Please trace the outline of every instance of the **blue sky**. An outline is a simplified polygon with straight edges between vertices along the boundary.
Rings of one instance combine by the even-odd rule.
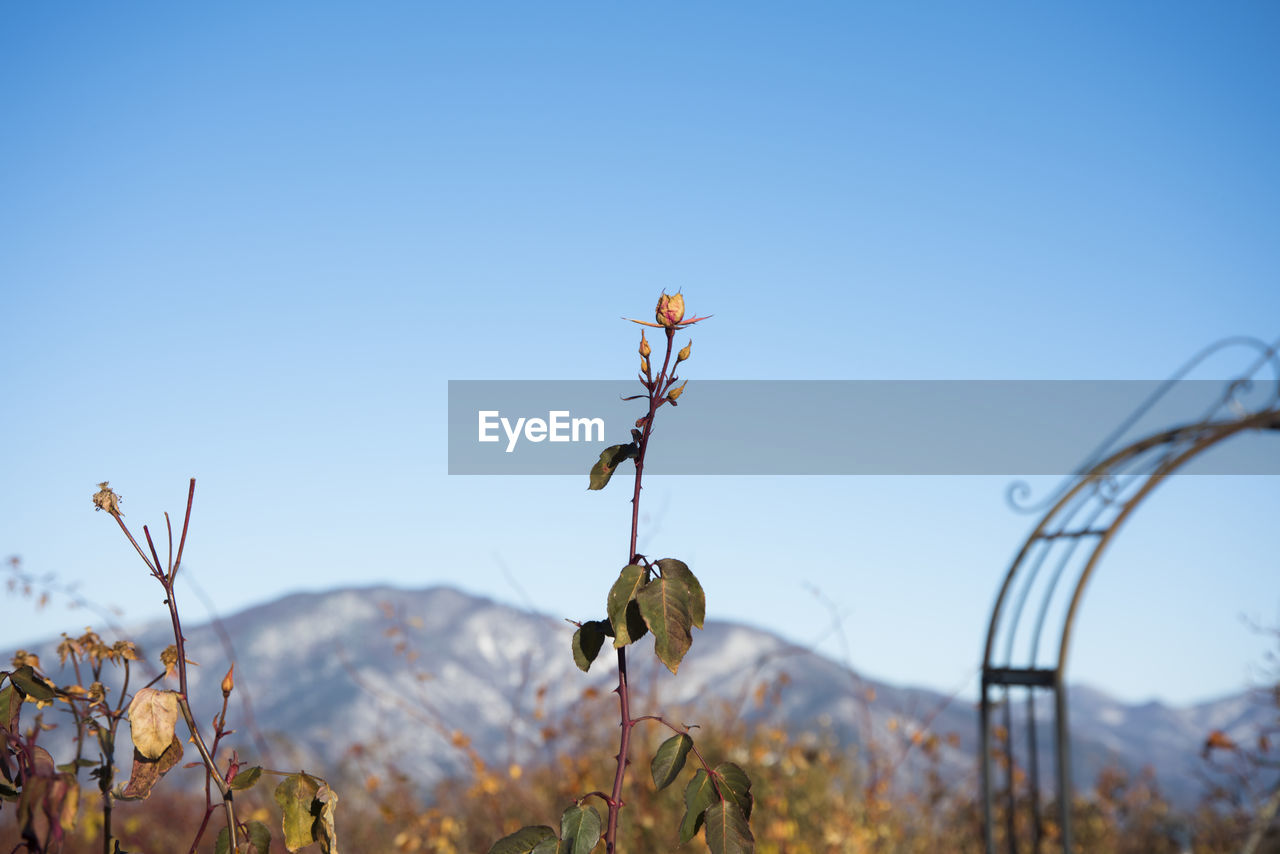
[[[0,549],[141,620],[163,613],[158,592],[109,520],[89,509],[96,482],[109,478],[134,526],[180,512],[188,477],[199,479],[188,565],[223,613],[291,591],[367,583],[446,584],[568,617],[597,617],[625,550],[629,510],[622,490],[586,494],[584,477],[460,478],[446,475],[446,388],[449,379],[620,379],[634,370],[635,328],[618,318],[647,314],[661,289],[683,289],[692,311],[716,316],[696,329],[687,405],[696,405],[696,379],[1159,379],[1221,335],[1280,335],[1280,54],[1280,11],[1270,4],[794,4],[558,3],[129,5],[7,5],[0,12],[0,398],[4,401]],[[654,479],[645,497],[651,551],[688,559],[709,592],[709,616],[750,621],[806,643],[824,636],[834,602],[855,664],[876,677],[953,689],[973,677],[990,600],[1031,519],[1004,506],[1005,478],[670,478]],[[1087,598],[1069,675],[1132,699],[1208,697],[1244,684],[1269,646],[1241,621],[1280,622],[1274,531],[1280,496],[1274,478],[1195,478],[1167,484],[1115,546]],[[85,623],[85,614],[9,602],[0,630],[4,648]],[[678,441],[678,410],[662,438]]]

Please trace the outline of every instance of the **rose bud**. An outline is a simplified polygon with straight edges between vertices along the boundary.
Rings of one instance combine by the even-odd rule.
[[[655,317],[659,325],[668,328],[673,328],[683,320],[685,311],[684,302],[682,294],[668,295],[664,292],[660,297],[655,312]]]

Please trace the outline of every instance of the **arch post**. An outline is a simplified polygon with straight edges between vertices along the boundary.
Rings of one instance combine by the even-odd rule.
[[[1280,366],[1276,346],[1246,341],[1262,354],[1248,373],[1228,384],[1226,393],[1202,420],[1149,435],[1110,451],[1115,442],[1170,386],[1211,353],[1242,340],[1229,339],[1203,351],[1162,387],[1108,439],[1089,465],[1068,480],[1048,502],[1032,509],[1045,511],[1007,570],[992,609],[982,660],[979,719],[979,759],[985,852],[1020,852],[1019,815],[1026,814],[1031,854],[1042,854],[1047,837],[1040,784],[1042,752],[1053,754],[1058,850],[1072,854],[1072,760],[1066,668],[1072,634],[1087,585],[1112,539],[1156,488],[1206,451],[1243,433],[1280,430]],[[1268,363],[1276,373],[1276,391],[1261,408],[1249,412],[1236,400],[1239,392],[1250,387],[1252,375]],[[1025,723],[1016,722],[1011,711],[1015,690],[1025,694],[1027,713]],[[1042,744],[1038,716],[1047,710],[1053,717],[1053,741]],[[998,799],[995,766],[998,756],[1008,786]],[[1019,755],[1026,762],[1026,782],[1019,793]],[[997,822],[997,800],[1004,802],[1004,821]],[[1027,744],[1020,754],[1016,729],[1020,728]],[[1041,644],[1047,635],[1057,634],[1058,644]],[[992,738],[998,727],[1004,731],[1000,738]],[[1005,844],[998,844],[1002,824]],[[1000,722],[995,718],[999,695]]]

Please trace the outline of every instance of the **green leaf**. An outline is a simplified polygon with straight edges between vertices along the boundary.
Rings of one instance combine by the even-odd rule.
[[[680,733],[663,742],[656,752],[651,763],[651,772],[656,788],[660,790],[671,784],[677,777],[685,765],[686,758],[694,742],[688,734]]]
[[[598,655],[604,641],[608,624],[602,621],[590,621],[583,624],[574,634],[572,642],[572,650],[575,663],[582,671],[587,672],[591,664]]]
[[[629,458],[633,449],[633,445],[616,445],[608,447],[601,452],[598,461],[591,469],[588,490],[599,490],[606,486],[619,464]]]
[[[248,833],[248,849],[243,849],[248,854],[269,854],[270,844],[270,833],[266,825],[259,821],[252,821],[247,823]],[[229,850],[227,829],[223,826],[218,835],[214,854],[226,854]]]
[[[665,578],[655,578],[640,590],[636,597],[642,617],[655,638],[655,653],[673,674],[677,672],[680,663],[692,644],[689,604],[690,591],[682,582]]]
[[[706,810],[717,800],[716,793],[709,776],[704,769],[699,769],[685,789],[684,796],[686,811],[680,826],[680,839],[682,844],[691,840],[702,826]]]
[[[32,698],[38,701],[52,700],[56,695],[56,690],[54,686],[34,671],[30,665],[24,665],[9,674],[10,681],[14,684],[24,697]]]
[[[531,854],[559,854],[561,847],[560,841],[554,836],[541,842],[532,850]]]
[[[97,739],[104,756],[112,756],[114,752],[114,736],[110,730],[104,726],[97,729]]]
[[[13,733],[18,731],[20,712],[23,701],[22,695],[14,684],[10,683],[0,690],[0,729]]]
[[[95,768],[99,766],[99,762],[89,759],[81,758],[57,766],[56,770],[67,773],[75,773],[78,768]]]
[[[666,558],[655,561],[662,577],[683,582],[689,590],[689,611],[692,625],[702,630],[705,617],[705,593],[700,583],[685,563],[677,559]]]
[[[530,854],[548,840],[555,842],[557,837],[551,827],[544,826],[527,826],[497,841],[489,850],[488,854]]]
[[[644,567],[633,564],[624,568],[609,593],[607,599],[607,612],[615,636],[614,648],[622,648],[637,640],[644,634],[645,626],[637,606],[634,618],[631,612],[631,604],[638,592],[644,585],[647,572]]]
[[[281,808],[283,813],[282,826],[287,851],[293,852],[314,842],[319,843],[321,851],[327,854],[336,854],[337,842],[334,830],[334,813],[337,797],[323,780],[301,772],[285,778],[274,791],[274,798]]]
[[[705,840],[712,854],[753,854],[753,838],[746,819],[736,805],[730,802],[721,801],[708,809],[705,816],[706,826]]]
[[[262,775],[262,768],[259,766],[254,766],[238,773],[231,781],[229,785],[234,790],[243,790],[253,787]]]
[[[269,829],[262,821],[249,821],[248,826],[248,840],[251,854],[269,854],[271,837]]]
[[[720,793],[723,798],[736,804],[745,819],[749,819],[752,811],[753,803],[753,796],[751,792],[751,781],[745,772],[737,765],[731,762],[723,762],[714,768]]]
[[[576,805],[567,809],[563,814],[561,820],[561,847],[564,854],[589,854],[600,840],[603,826],[599,813],[593,808]]]
[[[313,842],[312,826],[314,821],[311,811],[311,805],[319,789],[319,782],[304,773],[287,776],[276,788],[273,794],[283,813],[282,824],[285,845],[288,851],[293,852]]]
[[[639,608],[638,602],[632,600],[628,605],[625,615],[624,633],[627,637],[629,643],[633,643],[644,637],[648,630]],[[615,649],[619,646],[615,640]]]

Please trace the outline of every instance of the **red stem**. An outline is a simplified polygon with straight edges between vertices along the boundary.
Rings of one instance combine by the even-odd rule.
[[[626,651],[624,647],[617,650],[619,677],[617,692],[619,699],[621,729],[615,776],[612,792],[608,800],[608,817],[605,838],[607,854],[616,854],[616,842],[619,814],[623,806],[622,793],[627,767],[631,732],[636,722],[630,718]],[[656,380],[648,389],[649,411],[644,421],[635,461],[632,520],[627,564],[635,563],[639,557],[636,552],[638,539],[639,506],[645,457],[657,411],[664,402],[672,381],[667,374],[673,347],[675,329],[668,327],[666,331],[666,351],[662,368]]]
[[[168,562],[166,565],[167,570],[171,572],[173,568],[173,546],[172,527],[169,515],[166,510],[164,514],[166,523],[168,546]],[[189,493],[189,500],[192,497]]]
[[[161,566],[158,555],[148,528],[145,524],[143,527],[144,535],[156,566],[158,568]]]
[[[192,508],[195,485],[195,479],[193,476],[190,481],[188,498],[180,541],[176,560],[172,565],[169,575],[171,581],[177,570],[180,565],[189,527],[190,517]]]
[[[230,788],[218,772],[213,756],[206,746],[191,711],[188,694],[185,647],[174,590],[174,580],[182,555],[189,526],[196,480],[191,477],[182,533],[177,556],[167,573],[162,569],[148,529],[145,525],[143,530],[152,554],[152,560],[147,557],[117,512],[111,514],[145,563],[164,588],[176,646],[179,683],[178,701],[180,710],[206,769],[206,786],[210,778],[217,784],[226,815],[231,854],[238,854],[239,849],[235,834],[236,823]],[[207,817],[200,833],[207,824]]]

